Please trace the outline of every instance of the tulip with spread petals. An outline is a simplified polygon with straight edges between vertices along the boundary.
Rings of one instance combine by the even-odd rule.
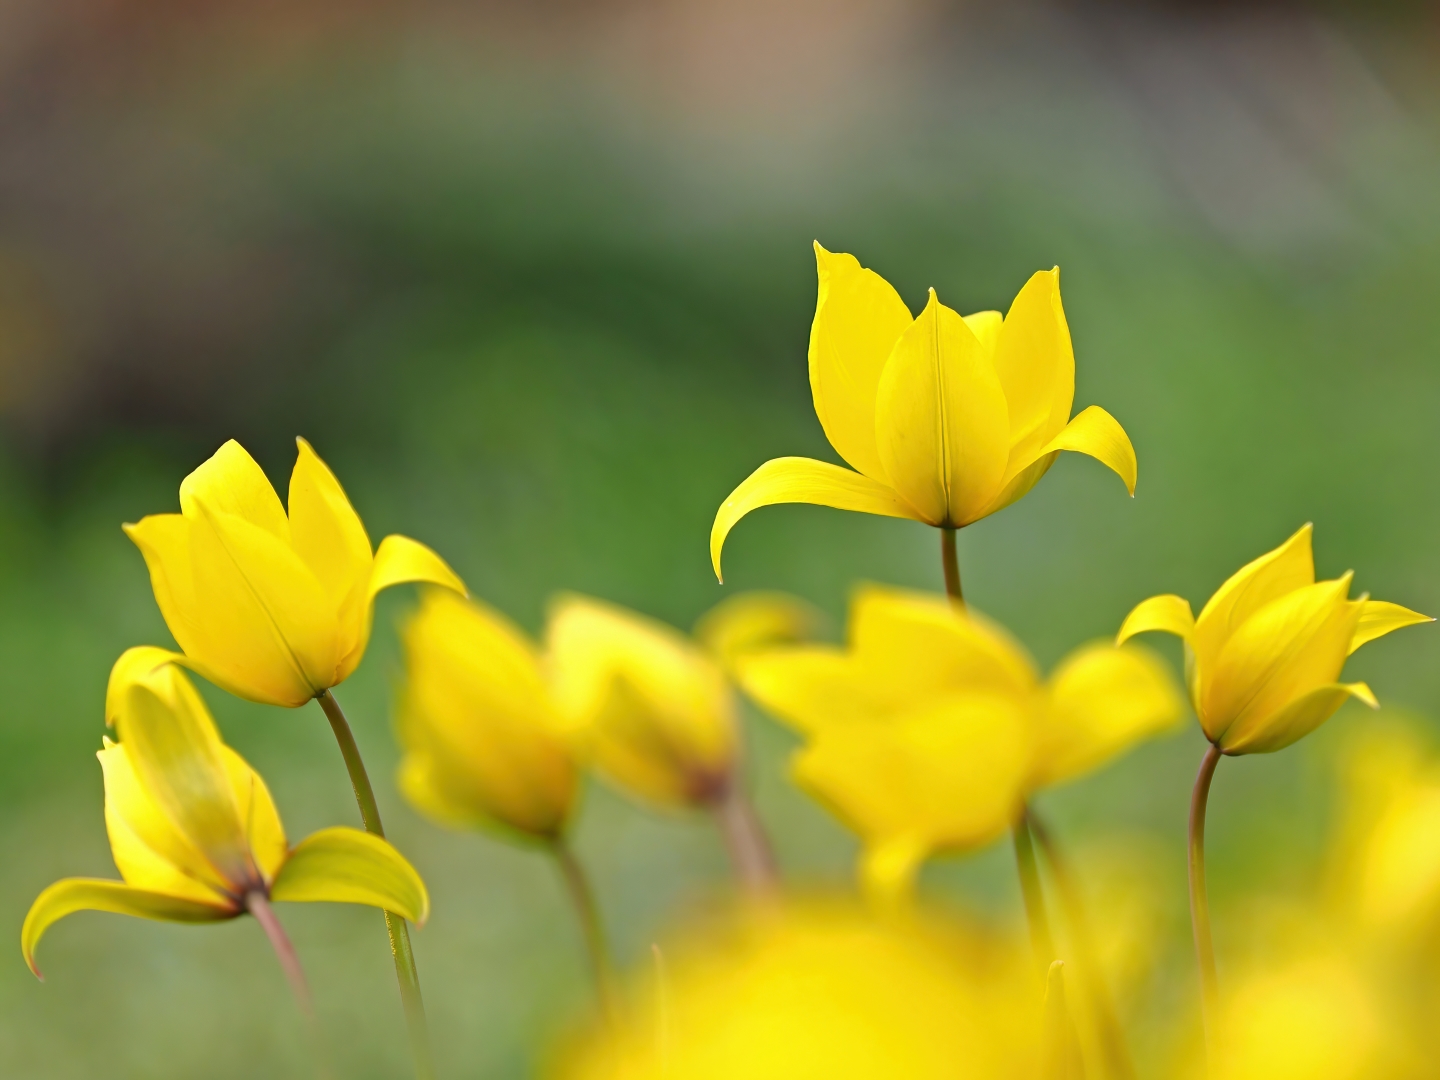
[[[1396,629],[1434,620],[1393,603],[1348,597],[1353,573],[1331,580],[1315,581],[1311,526],[1307,524],[1278,548],[1247,564],[1222,585],[1195,618],[1187,600],[1175,595],[1154,596],[1138,605],[1125,620],[1116,640],[1122,642],[1145,631],[1165,631],[1183,638],[1191,702],[1210,746],[1202,762],[1192,798],[1190,821],[1190,878],[1192,922],[1208,1025],[1212,1032],[1218,1016],[1218,986],[1205,887],[1204,826],[1210,786],[1220,756],[1280,751],[1316,729],[1352,696],[1375,708],[1377,701],[1367,684],[1338,682],[1346,658],[1363,645]]]
[[[58,920],[79,910],[107,911],[158,920],[188,923],[216,922],[252,913],[268,932],[303,1003],[306,998],[298,962],[269,904],[273,901],[334,901],[365,904],[396,911],[419,923],[427,918],[429,902],[424,884],[410,864],[386,841],[349,827],[326,828],[289,848],[276,808],[262,779],[235,751],[223,744],[200,695],[165,650],[143,647],[127,651],[114,666],[107,695],[107,719],[115,726],[119,741],[106,740],[99,756],[105,781],[105,818],[113,857],[123,881],[83,878],[64,879],[45,889],[30,908],[21,932],[24,958],[38,976],[33,952],[45,931]]]
[[[1058,268],[1035,273],[1014,298],[1007,316],[990,310],[963,317],[940,303],[933,289],[922,313],[915,317],[892,286],[849,254],[828,252],[817,243],[818,300],[809,343],[809,374],[815,410],[830,444],[850,468],[800,457],[777,458],[763,464],[726,498],[716,515],[709,544],[717,577],[727,534],[742,517],[763,505],[809,503],[886,516],[908,518],[941,528],[949,551],[953,552],[954,531],[1000,510],[1026,495],[1064,449],[1088,454],[1117,472],[1133,496],[1137,471],[1134,449],[1120,424],[1100,406],[1090,406],[1072,418],[1075,374],[1072,344],[1060,297]]]
[[[881,897],[907,895],[920,864],[932,854],[973,850],[1016,826],[1031,793],[1098,768],[1137,742],[1178,722],[1180,697],[1162,663],[1142,649],[1095,644],[1076,649],[1043,683],[1026,651],[997,625],[938,596],[866,585],[852,599],[847,646],[801,645],[756,654],[740,663],[740,684],[759,704],[798,730],[807,739],[793,766],[797,782],[834,812],[863,839],[861,879]]]

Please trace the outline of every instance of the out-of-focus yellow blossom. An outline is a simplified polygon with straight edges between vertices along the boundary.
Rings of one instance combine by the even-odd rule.
[[[721,504],[711,532],[711,553],[717,577],[724,540],[739,519],[760,506],[797,502],[917,520],[936,527],[961,528],[1006,507],[1029,491],[1064,449],[1088,454],[1115,470],[1133,495],[1138,470],[1132,444],[1117,420],[1096,405],[1071,418],[1075,376],[1072,344],[1060,297],[1058,268],[1034,274],[1014,299],[1006,317],[990,310],[964,317],[939,302],[932,288],[925,310],[915,318],[890,284],[848,254],[830,253],[817,243],[818,297],[809,348],[809,371],[815,410],[830,443],[852,469],[805,458],[777,458],[763,464]]]
[[[396,912],[421,924],[428,916],[428,894],[418,874],[392,846],[378,837],[343,827],[323,829],[289,849],[276,808],[262,779],[236,752],[223,744],[202,699],[166,650],[143,647],[127,651],[114,666],[107,692],[107,719],[116,726],[119,742],[106,741],[99,755],[105,782],[105,817],[113,858],[124,881],[66,878],[45,889],[33,904],[22,927],[22,952],[38,976],[33,953],[42,935],[57,920],[76,911],[97,910],[175,922],[212,922],[244,914],[255,895],[277,901],[334,901],[366,904]]]
[[[1148,652],[1102,644],[1085,646],[1068,656],[1043,683],[1031,658],[1004,630],[972,611],[958,609],[945,598],[867,585],[856,592],[851,607],[847,646],[808,645],[774,649],[740,661],[740,683],[760,704],[807,736],[793,764],[797,782],[836,813],[863,840],[862,878],[881,895],[904,894],[920,864],[932,854],[967,850],[990,842],[1013,824],[1028,793],[1095,769],[1139,740],[1177,723],[1181,712],[1180,695],[1161,663]]]
[[[707,925],[705,934],[667,951],[667,978],[651,1008],[630,1010],[629,1023],[581,1048],[556,1073],[565,1080],[936,1080],[1022,1080],[1039,1075],[1042,1009],[1028,967],[1002,946],[915,919],[874,921],[844,910],[810,909],[762,912],[728,926]]]
[[[717,604],[698,620],[694,629],[694,638],[732,675],[741,656],[780,645],[793,644],[811,639],[821,621],[820,613],[803,601],[786,593],[767,591],[751,591],[735,594]]]
[[[1342,684],[1337,681],[1347,656],[1363,645],[1398,628],[1434,620],[1389,602],[1348,598],[1353,573],[1334,580],[1315,582],[1311,527],[1308,523],[1278,548],[1249,563],[1224,583],[1195,619],[1188,601],[1176,595],[1155,596],[1141,603],[1128,615],[1116,639],[1120,644],[1142,631],[1165,631],[1181,637],[1186,645],[1187,678],[1193,706],[1207,738],[1225,754],[1273,752],[1288,746],[1321,725],[1352,695],[1375,708],[1375,697],[1365,683]]]
[[[667,625],[607,603],[567,593],[553,602],[545,635],[550,681],[559,713],[576,732],[597,770],[614,784],[643,799],[662,806],[708,806],[721,802],[730,787],[738,745],[735,699],[719,663],[691,640]]]
[[[295,708],[346,679],[360,663],[370,635],[374,597],[383,588],[405,582],[431,582],[464,593],[463,583],[432,550],[398,534],[386,537],[374,553],[365,529],[332,472],[301,438],[290,484],[288,514],[261,468],[237,442],[230,440],[180,484],[181,514],[150,515],[124,529],[145,557],[157,603],[184,656],[179,661],[238,697]]]
[[[443,589],[424,589],[420,608],[405,624],[402,633],[406,672],[397,719],[397,732],[405,753],[399,769],[399,787],[412,804],[442,824],[465,827],[498,827],[526,838],[553,843],[563,835],[577,798],[578,772],[545,676],[539,651],[518,628],[494,610]]]

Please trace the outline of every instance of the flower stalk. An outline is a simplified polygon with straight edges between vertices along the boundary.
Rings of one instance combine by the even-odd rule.
[[[1051,963],[1056,960],[1043,891],[1026,811],[1022,810],[1012,829],[1012,834],[1021,889],[1038,971],[1043,984],[1047,978]]]
[[[752,804],[737,777],[732,777],[715,808],[716,819],[736,873],[745,889],[754,896],[770,896],[778,889],[778,876],[772,847]]]
[[[1209,793],[1214,774],[1222,753],[1218,745],[1211,744],[1207,750],[1200,767],[1192,794],[1189,821],[1189,874],[1191,921],[1201,986],[1202,1014],[1208,1051],[1213,1055],[1219,1001],[1218,980],[1205,880],[1204,838],[1206,813]]]
[[[422,994],[407,924],[402,915],[386,910],[384,916],[397,976],[417,1080],[434,1080],[434,1071]],[[350,726],[333,693],[327,689],[316,696],[330,724],[342,754],[366,831],[380,837],[385,835],[373,789]]]
[[[957,546],[957,530],[953,528],[940,529],[942,561],[946,592],[958,606],[963,608],[965,603],[963,593],[959,568]]]
[[[618,1021],[613,971],[604,927],[588,876],[567,841],[561,839],[554,842],[551,849],[580,922],[590,963],[598,1006],[606,1024],[613,1027]]]

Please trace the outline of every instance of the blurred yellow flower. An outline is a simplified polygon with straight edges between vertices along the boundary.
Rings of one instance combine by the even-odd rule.
[[[1182,707],[1178,691],[1161,663],[1148,652],[1096,643],[1074,651],[1043,684],[1029,655],[1000,626],[941,597],[867,585],[856,592],[851,607],[847,647],[811,645],[772,649],[740,661],[740,683],[760,704],[808,738],[793,764],[796,782],[835,812],[863,840],[862,878],[881,895],[904,894],[920,864],[931,854],[966,850],[988,843],[1013,825],[1029,793],[1097,768],[1138,741],[1178,722]]]
[[[819,612],[802,600],[781,592],[757,590],[737,593],[718,603],[697,621],[693,636],[732,676],[742,656],[779,645],[797,643],[811,639],[822,620]]]
[[[1138,605],[1124,621],[1116,641],[1122,643],[1142,631],[1165,631],[1181,637],[1186,645],[1187,679],[1194,708],[1207,738],[1225,754],[1265,753],[1283,749],[1318,727],[1352,695],[1374,707],[1377,701],[1365,683],[1342,684],[1337,681],[1346,658],[1360,646],[1401,627],[1434,620],[1389,602],[1348,598],[1352,572],[1335,580],[1315,582],[1311,527],[1308,523],[1278,548],[1246,565],[1221,586],[1196,619],[1187,600],[1175,595],[1154,596]]]
[[[932,288],[925,310],[915,318],[891,285],[848,254],[831,253],[816,243],[819,290],[809,349],[809,373],[815,409],[829,442],[852,469],[805,458],[780,458],[764,463],[727,498],[717,513],[711,535],[711,557],[718,578],[724,538],[743,516],[764,505],[800,502],[914,520],[949,529],[965,526],[1008,506],[1030,490],[1064,449],[1088,454],[1115,470],[1133,495],[1138,467],[1129,437],[1109,413],[1094,405],[1072,418],[1075,358],[1060,298],[1058,268],[1034,274],[1014,299],[1007,316],[991,310],[964,317],[939,302]]]
[[[545,635],[551,685],[560,714],[578,735],[596,769],[616,786],[660,806],[710,806],[723,800],[730,786],[739,743],[734,697],[719,663],[676,629],[605,602],[566,593],[553,602]]]
[[[443,589],[425,588],[419,609],[402,627],[406,674],[397,716],[397,734],[405,752],[399,771],[399,788],[414,806],[444,825],[471,827],[496,827],[528,839],[553,842],[563,836],[576,800],[579,774],[547,684],[539,651],[518,628],[494,610]]]
[[[712,925],[668,952],[667,976],[652,1009],[632,1009],[626,1026],[595,1037],[555,1070],[565,1080],[936,1080],[1009,1080],[1037,1075],[1042,1037],[1042,1006],[1027,969],[1012,950],[951,927],[942,928],[916,919],[875,921],[845,910],[813,907],[756,913],[729,924]]]
[[[385,840],[349,828],[326,828],[289,849],[276,808],[262,779],[237,753],[223,744],[203,700],[166,650],[144,647],[128,650],[115,664],[107,693],[107,719],[116,726],[119,742],[106,741],[99,755],[105,782],[105,817],[113,858],[124,882],[82,878],[63,879],[44,890],[29,910],[22,929],[22,954],[38,976],[33,953],[42,935],[57,920],[78,910],[99,910],[175,922],[209,922],[233,918],[268,901],[334,901],[366,904],[397,912],[419,923],[427,919],[429,903],[425,885],[410,864]]]
[[[374,553],[363,526],[332,472],[301,438],[290,484],[288,514],[259,465],[232,439],[184,480],[180,489],[181,514],[150,515],[124,529],[145,557],[157,603],[184,656],[182,663],[235,695],[268,704],[297,707],[345,680],[356,669],[369,640],[374,596],[382,589],[401,582],[428,581],[464,593],[463,583],[432,550],[398,534],[386,537]]]

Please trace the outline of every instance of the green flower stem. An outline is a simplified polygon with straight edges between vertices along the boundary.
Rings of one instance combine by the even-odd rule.
[[[1189,876],[1192,928],[1201,985],[1202,1012],[1207,1048],[1212,1057],[1218,1019],[1219,997],[1218,980],[1205,880],[1204,833],[1209,792],[1215,771],[1221,756],[1219,747],[1211,744],[1202,760],[1192,795],[1189,820]]]
[[[604,927],[588,876],[566,840],[561,839],[552,844],[551,849],[566,886],[580,923],[592,971],[598,1005],[607,1024],[613,1025],[618,1021],[613,971]]]
[[[1027,817],[1024,810],[1012,828],[1012,833],[1022,894],[1038,971],[1042,984],[1046,982],[1051,963],[1056,959],[1046,909],[1045,900]]]
[[[754,896],[772,896],[778,888],[778,875],[772,848],[764,829],[738,777],[732,777],[723,795],[714,806],[714,812],[736,873],[746,890]]]
[[[417,1080],[433,1080],[435,1076],[424,1007],[414,956],[405,919],[397,913],[385,911],[384,916],[398,980]],[[373,789],[351,729],[333,693],[327,689],[316,696],[329,721],[342,754],[366,831],[381,837],[385,835]]]
[[[1109,1065],[1109,1075],[1120,1080],[1135,1080],[1136,1072],[1114,1004],[1101,970],[1079,884],[1052,833],[1032,808],[1027,807],[1025,814],[1028,825],[1048,865],[1065,917],[1079,970],[1078,975],[1093,1005],[1100,1038]]]
[[[942,526],[941,530],[941,550],[946,592],[956,603],[963,607],[965,602],[962,589],[957,550],[957,529]]]
[[[288,981],[304,1019],[311,1042],[318,1076],[328,1078],[331,1074],[308,982],[294,947],[263,891],[256,889],[247,893],[244,899],[245,908],[255,918],[266,934]]]

